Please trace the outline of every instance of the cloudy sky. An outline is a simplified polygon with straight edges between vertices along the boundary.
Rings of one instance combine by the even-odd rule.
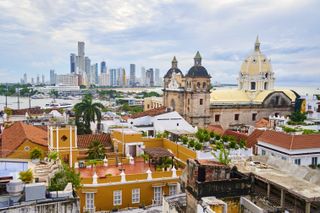
[[[158,0],[91,0],[54,0],[32,0],[28,1],[20,0],[0,0],[0,82],[18,82],[24,73],[28,73],[28,78],[43,74],[48,78],[50,69],[55,69],[57,73],[68,73],[70,69],[69,60],[70,53],[77,52],[77,41],[86,41],[86,53],[93,62],[107,61],[108,67],[124,67],[128,69],[130,63],[136,63],[140,75],[140,66],[151,67],[159,67],[163,74],[170,68],[172,57],[176,55],[180,68],[185,72],[192,66],[195,53],[199,50],[203,58],[203,64],[211,74],[214,82],[235,83],[242,61],[253,49],[255,39],[257,34],[260,38],[262,51],[271,59],[276,76],[278,85],[320,85],[320,1],[316,0],[270,0],[264,1],[250,0],[246,1],[236,0]]]

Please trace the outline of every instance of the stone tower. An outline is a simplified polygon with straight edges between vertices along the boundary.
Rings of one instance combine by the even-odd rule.
[[[178,67],[178,63],[176,59],[176,57],[174,57],[172,61],[172,65],[164,77],[163,101],[164,105],[165,106],[170,108],[173,110],[177,111],[180,115],[184,116],[184,76],[180,69]]]
[[[204,127],[210,124],[210,98],[211,80],[210,82],[211,77],[208,73],[205,67],[202,66],[201,62],[202,58],[198,50],[194,58],[194,66],[191,67],[185,77],[185,85],[184,92],[185,90],[184,107],[184,115],[185,119],[193,125],[201,127]]]

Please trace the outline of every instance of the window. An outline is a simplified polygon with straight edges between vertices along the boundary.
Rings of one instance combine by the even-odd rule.
[[[113,191],[113,204],[114,206],[121,205],[122,205],[122,191],[120,190],[116,190],[118,191]]]
[[[264,84],[264,90],[267,90],[268,88],[268,83],[266,81]]]
[[[215,117],[215,122],[219,122],[220,120],[220,114],[216,114]]]
[[[276,96],[276,105],[280,105],[280,96]]]
[[[147,109],[150,109],[150,105],[148,103],[147,105]]]
[[[88,212],[93,212],[95,208],[94,203],[94,193],[86,193],[85,196],[85,207]]]
[[[200,105],[203,105],[203,99],[200,99]]]
[[[294,162],[296,165],[301,165],[301,159],[295,159]]]
[[[156,205],[160,205],[162,201],[162,187],[154,187],[154,204]]]
[[[190,99],[188,99],[188,105],[190,105]]]
[[[177,185],[176,184],[174,185],[169,185],[169,195],[173,195],[177,194]]]
[[[29,150],[30,152],[30,147],[29,146],[25,146],[24,149],[24,151],[28,152]]]
[[[239,121],[239,114],[235,114],[234,116],[234,120],[237,121]]]
[[[253,113],[252,116],[252,121],[256,121],[257,113]]]
[[[280,158],[283,160],[287,160],[287,158],[283,156]]]
[[[256,90],[256,82],[251,82],[251,90]]]
[[[317,157],[312,157],[312,165],[317,165]]]
[[[139,203],[140,201],[140,190],[138,187],[137,189],[133,189],[132,192],[132,203]]]
[[[261,150],[261,155],[266,155],[266,151],[265,150]]]
[[[61,138],[62,141],[66,141],[68,139],[67,136],[63,135]]]
[[[206,83],[204,81],[203,83],[203,89],[207,88],[206,87]]]
[[[199,81],[197,84],[197,89],[201,89],[200,88],[201,85]]]

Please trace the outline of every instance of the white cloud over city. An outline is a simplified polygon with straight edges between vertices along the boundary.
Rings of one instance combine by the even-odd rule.
[[[86,41],[86,53],[94,63],[106,60],[108,67],[124,67],[128,69],[130,63],[136,63],[139,70],[140,66],[160,68],[163,74],[170,68],[171,60],[175,54],[179,62],[179,67],[185,72],[192,66],[194,53],[199,50],[203,58],[203,64],[213,77],[213,81],[218,81],[226,83],[235,83],[243,58],[252,51],[256,35],[259,34],[262,50],[272,61],[278,84],[305,85],[320,85],[320,24],[319,1],[313,1],[303,0],[299,1],[281,0],[261,1],[251,0],[247,1],[235,0],[216,1],[212,0],[183,0],[179,1],[161,0],[134,0],[130,1],[122,0],[106,1],[98,0],[72,1],[58,0],[54,1],[34,0],[27,1],[4,0],[0,2],[0,72],[1,82],[18,82],[25,71],[30,78],[44,73],[48,79],[50,69],[55,69],[57,73],[66,73],[70,71],[69,59],[70,53],[77,52],[77,41]]]

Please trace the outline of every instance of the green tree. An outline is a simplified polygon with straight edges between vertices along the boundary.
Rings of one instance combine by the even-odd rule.
[[[217,156],[213,151],[212,153],[215,158],[216,159],[221,163],[225,165],[228,165],[231,161],[230,157],[229,159],[229,154],[230,154],[229,150],[224,147],[221,147],[219,150],[219,156]]]
[[[76,125],[77,125],[79,131],[77,132],[80,134],[89,134],[92,132],[90,128],[90,122],[98,122],[98,128],[100,127],[101,117],[101,110],[105,108],[104,107],[101,103],[95,102],[97,103],[93,103],[93,100],[92,95],[89,94],[85,95],[81,102],[76,104],[74,107],[76,121]]]
[[[292,114],[290,116],[290,120],[294,122],[302,122],[300,123],[304,122],[304,121],[307,117],[306,118],[306,113],[302,113],[299,111],[294,111],[296,112],[292,112]]]
[[[42,151],[36,148],[32,150],[30,154],[30,158],[33,159],[40,159],[42,156]]]
[[[58,91],[57,91],[53,89],[49,92],[49,95],[54,99],[58,98],[59,94]]]
[[[91,142],[88,148],[89,149],[87,153],[88,157],[88,159],[103,159],[105,156],[105,148],[103,144],[99,141],[97,140],[95,140]]]
[[[27,183],[31,183],[33,179],[33,173],[31,169],[27,169],[29,170],[19,172],[19,178],[22,182]]]
[[[51,191],[59,191],[64,190],[66,186],[70,181],[71,185],[72,183],[73,189],[77,189],[81,187],[81,181],[80,174],[75,172],[74,168],[70,168],[66,165],[63,165],[58,172],[56,172],[54,176],[50,180],[48,190]]]

